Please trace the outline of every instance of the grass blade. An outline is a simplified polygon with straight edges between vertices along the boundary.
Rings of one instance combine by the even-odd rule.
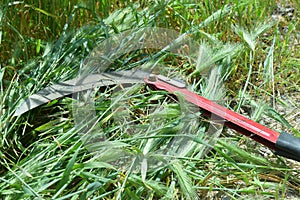
[[[193,200],[199,199],[193,187],[193,184],[191,179],[186,173],[184,170],[184,168],[180,162],[179,161],[175,161],[171,163],[170,162],[170,167],[175,173],[178,179],[178,181],[180,185],[182,195],[185,196],[186,199]]]
[[[81,148],[81,144],[80,143],[76,143],[78,144],[72,148],[75,148],[71,150],[77,150],[74,153],[74,154],[71,159],[67,165],[62,177],[56,188],[57,193],[52,197],[55,198],[60,194],[62,188],[67,184],[70,179],[70,175],[73,169],[73,167],[77,158],[79,152]]]

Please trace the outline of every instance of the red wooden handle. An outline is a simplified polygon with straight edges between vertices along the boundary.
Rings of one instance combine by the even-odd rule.
[[[187,101],[210,113],[215,115],[226,121],[225,122],[224,125],[234,129],[239,132],[267,146],[275,150],[275,145],[280,133],[278,133],[258,123],[239,114],[220,105],[197,94],[193,92],[188,90],[184,87],[182,87],[182,83],[178,83],[178,84],[171,79],[169,79],[160,75],[150,75],[144,79],[145,83],[153,86],[158,89],[167,91],[172,93],[175,92],[180,92],[184,97]],[[180,87],[176,86],[180,84]]]

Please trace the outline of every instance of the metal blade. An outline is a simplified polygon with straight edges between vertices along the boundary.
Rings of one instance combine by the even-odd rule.
[[[126,84],[143,83],[146,76],[151,73],[137,70],[133,71],[134,70],[125,71],[113,72],[97,74],[92,74],[85,76],[80,77],[73,79],[60,83],[49,86],[41,90],[37,93],[27,98],[15,111],[14,116],[18,116],[30,110],[48,102],[52,100],[66,96],[75,93],[91,89],[97,87],[107,86],[121,84]]]

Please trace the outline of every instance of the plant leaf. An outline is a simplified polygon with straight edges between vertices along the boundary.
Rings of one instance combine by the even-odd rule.
[[[193,200],[199,199],[197,194],[195,190],[193,188],[193,184],[191,179],[186,173],[184,170],[184,168],[181,163],[177,160],[174,160],[170,165],[171,169],[176,173],[180,186],[182,194],[186,199]]]

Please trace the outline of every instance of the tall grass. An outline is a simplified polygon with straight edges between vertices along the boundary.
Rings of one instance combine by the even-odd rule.
[[[112,99],[108,98],[111,91],[107,90],[96,97],[110,100],[98,105],[97,112],[104,117],[100,119],[102,130],[113,139],[109,145],[120,145],[132,155],[141,155],[141,151],[160,160],[162,156],[158,146],[163,147],[165,141],[171,140],[178,129],[184,131],[191,140],[191,145],[183,149],[162,165],[154,167],[143,158],[125,169],[106,159],[100,159],[84,145],[80,134],[81,130],[75,123],[71,105],[74,100],[68,97],[53,101],[19,117],[13,116],[15,110],[24,98],[48,85],[75,77],[80,69],[84,60],[94,48],[110,36],[127,30],[145,27],[166,27],[180,32],[179,40],[187,34],[200,44],[203,51],[196,66],[181,58],[171,57],[161,61],[170,67],[178,76],[185,76],[191,90],[214,99],[221,96],[211,83],[216,79],[207,79],[202,72],[213,68],[214,73],[220,73],[227,89],[227,96],[240,97],[243,101],[237,98],[232,102],[222,102],[236,110],[255,105],[251,117],[256,120],[267,117],[275,119],[287,129],[299,134],[275,109],[263,103],[256,105],[257,100],[262,102],[270,97],[276,100],[281,100],[277,93],[284,91],[299,91],[299,75],[297,71],[299,52],[293,44],[299,20],[299,13],[295,13],[296,20],[270,23],[272,13],[277,5],[272,1],[191,1],[143,1],[139,2],[123,1],[62,1],[2,1],[0,13],[0,44],[1,59],[0,82],[0,163],[0,197],[7,199],[164,199],[228,198],[239,199],[244,198],[283,199],[288,196],[299,196],[300,186],[298,164],[276,157],[269,151],[245,138],[234,135],[227,130],[213,143],[202,137],[207,130],[207,123],[196,124],[192,115],[186,115],[184,127],[180,121],[180,104],[167,94],[159,91],[153,91],[144,86],[135,87],[123,97],[122,102],[131,102],[129,111],[132,118],[125,118],[122,124],[114,122],[115,112],[110,111]],[[147,52],[136,51],[126,54],[115,63],[119,68],[129,68],[122,62],[134,66]],[[148,116],[151,106],[161,105],[160,109]],[[210,151],[204,155],[200,145],[210,146]],[[132,135],[127,134],[133,128],[144,131]],[[281,26],[288,26],[288,34],[282,34]],[[109,158],[115,152],[107,151],[101,155]],[[247,97],[260,95],[253,101]],[[150,126],[151,120],[156,123],[156,127]],[[201,57],[208,58],[204,63]],[[297,1],[291,3],[297,7]]]

